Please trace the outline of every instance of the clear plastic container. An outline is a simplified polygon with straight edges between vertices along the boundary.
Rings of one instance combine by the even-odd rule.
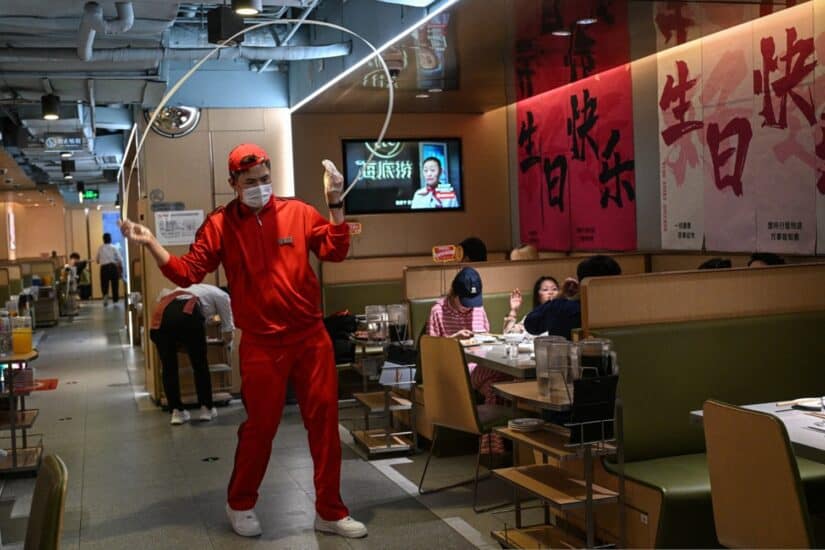
[[[0,355],[6,355],[10,353],[12,349],[12,331],[11,320],[6,309],[0,310]]]
[[[617,367],[615,364],[615,352],[612,351],[612,341],[608,339],[594,338],[588,338],[577,342],[582,370],[582,377],[606,376],[617,373]]]
[[[539,393],[544,397],[552,398],[557,394],[563,397],[568,393],[567,384],[571,342],[562,337],[556,336],[537,337],[534,341],[536,371]]]
[[[408,336],[408,315],[406,305],[402,304],[391,304],[387,306],[388,319],[391,332],[395,331],[395,334],[390,334],[394,340],[405,341]]]
[[[16,354],[25,354],[31,352],[33,348],[32,343],[32,325],[31,318],[27,316],[17,316],[12,319],[12,351]]]
[[[370,340],[387,340],[389,333],[388,326],[389,324],[387,307],[383,305],[369,305],[365,307],[365,312],[368,334]]]

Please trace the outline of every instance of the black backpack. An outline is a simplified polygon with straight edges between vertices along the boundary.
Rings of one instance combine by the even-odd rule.
[[[344,310],[333,314],[323,319],[327,331],[332,341],[335,356],[336,364],[350,363],[354,361],[354,345],[350,338],[357,328],[357,322],[355,316]]]

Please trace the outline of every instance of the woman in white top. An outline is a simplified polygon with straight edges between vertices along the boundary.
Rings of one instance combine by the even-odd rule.
[[[190,420],[190,414],[183,406],[180,389],[177,354],[178,345],[183,345],[189,357],[193,372],[200,411],[199,417],[200,421],[210,421],[218,415],[212,401],[212,389],[207,354],[205,323],[217,314],[221,320],[221,330],[224,342],[231,345],[234,328],[229,295],[217,287],[206,284],[196,284],[185,288],[165,289],[161,292],[152,316],[150,327],[150,339],[155,343],[162,366],[162,380],[168,406],[172,414],[170,423],[176,426]]]
[[[104,307],[108,305],[109,286],[111,286],[113,303],[119,302],[120,279],[122,271],[123,261],[119,250],[112,243],[111,235],[108,233],[103,233],[103,243],[97,251],[96,260],[100,267],[101,288],[104,302]]]
[[[442,171],[441,161],[435,157],[427,157],[422,164],[421,172],[425,185],[413,194],[411,209],[459,208],[459,204],[454,188],[448,184],[440,184],[440,179]]]

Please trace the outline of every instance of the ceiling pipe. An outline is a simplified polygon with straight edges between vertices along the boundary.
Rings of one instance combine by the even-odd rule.
[[[168,37],[168,46],[171,48],[196,48],[213,49],[216,45],[209,42],[207,30],[199,26],[179,24],[173,27],[169,30]],[[259,29],[245,34],[243,44],[244,47],[277,47],[282,45],[276,39],[268,29]]]
[[[107,21],[103,18],[103,8],[95,2],[87,2],[84,7],[84,13],[81,21],[79,33],[79,41],[77,49],[77,56],[84,61],[91,61],[93,56],[93,46],[96,33],[101,32],[107,35],[120,34],[128,31],[134,25],[134,12],[131,2],[116,2],[117,19]]]
[[[300,27],[303,21],[305,21],[311,12],[318,4],[320,0],[313,0],[307,7],[304,11],[299,18],[298,22],[294,24],[287,35],[282,42],[283,45],[287,45],[290,39],[293,37]]]
[[[88,91],[88,99],[90,107],[90,119],[91,137],[93,141],[96,136],[97,125],[96,116],[96,109],[94,87],[94,80],[89,78],[86,82]]]
[[[266,48],[256,47],[222,48],[213,59],[218,60],[233,60],[240,59],[264,61],[270,59],[277,61],[292,61],[347,56],[351,51],[351,41],[331,44],[315,46],[293,46]],[[94,69],[96,63],[113,63],[144,62],[156,64],[163,60],[174,60],[193,61],[201,59],[204,53],[202,49],[196,48],[116,48],[96,50],[92,61],[82,64],[89,69]],[[24,63],[30,61],[61,63],[67,72],[74,70],[68,62],[76,59],[74,51],[67,49],[25,48],[0,49],[0,63]]]

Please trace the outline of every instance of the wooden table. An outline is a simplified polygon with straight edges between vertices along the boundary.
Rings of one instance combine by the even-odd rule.
[[[571,406],[570,395],[562,388],[557,388],[552,392],[550,396],[544,396],[539,391],[537,380],[525,380],[527,381],[504,382],[493,385],[494,391],[499,395],[513,402],[514,408],[521,404],[525,404],[538,409],[556,411],[565,411],[570,410]]]
[[[500,343],[494,344],[486,344],[468,347],[464,351],[468,362],[474,362],[483,367],[521,379],[536,378],[536,370],[535,360],[530,358],[530,353],[519,353],[518,358],[511,358],[506,356],[506,344]]]
[[[825,433],[811,428],[812,424],[819,421],[825,421],[825,418],[811,415],[811,412],[821,415],[824,413],[813,411],[808,411],[793,409],[787,406],[779,406],[775,403],[763,403],[759,404],[746,405],[742,408],[772,414],[781,420],[785,426],[795,454],[801,457],[820,463],[825,463]],[[703,417],[703,410],[695,410],[690,413],[692,421],[701,424]]]

